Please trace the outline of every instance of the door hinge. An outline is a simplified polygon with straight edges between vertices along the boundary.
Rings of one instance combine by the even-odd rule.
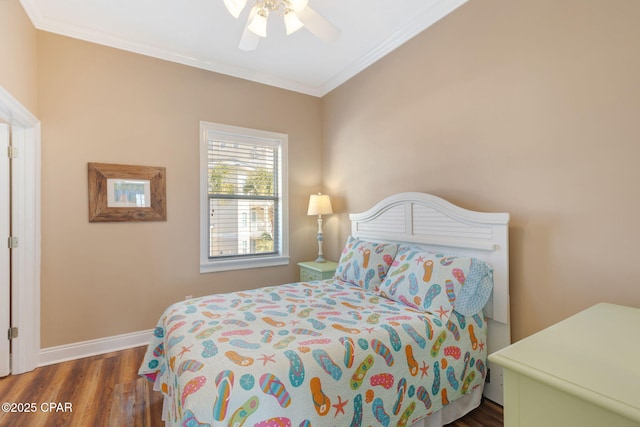
[[[19,242],[17,237],[10,236],[8,239],[8,248],[11,249],[17,248],[19,246]]]
[[[18,148],[14,146],[8,146],[7,152],[8,158],[13,159],[17,158],[18,152]]]
[[[8,340],[10,340],[14,339],[18,337],[18,327],[12,327],[8,329]]]

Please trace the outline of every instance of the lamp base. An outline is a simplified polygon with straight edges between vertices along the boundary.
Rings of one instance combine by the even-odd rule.
[[[322,219],[321,215],[318,215],[318,231],[317,235],[318,249],[318,256],[314,262],[318,263],[322,263],[326,262],[326,261],[323,256],[323,251],[322,247],[323,243],[322,220]]]

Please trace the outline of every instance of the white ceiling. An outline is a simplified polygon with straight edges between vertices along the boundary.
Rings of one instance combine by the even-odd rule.
[[[249,8],[248,6],[237,21],[227,11],[222,0],[20,0],[29,17],[38,29],[221,73],[315,96],[322,96],[338,86],[466,2],[468,0],[310,0],[309,5],[341,30],[340,38],[333,42],[322,42],[304,28],[289,36],[285,35],[282,18],[274,14],[269,18],[268,37],[261,40],[256,51],[244,52],[237,47],[245,25]]]

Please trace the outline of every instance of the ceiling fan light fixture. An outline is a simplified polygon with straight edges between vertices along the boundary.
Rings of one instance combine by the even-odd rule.
[[[245,7],[247,2],[247,0],[224,0],[224,4],[229,12],[233,17],[237,19],[242,11]]]
[[[340,35],[340,30],[317,12],[308,6],[309,0],[252,0],[250,9],[239,45],[240,50],[251,51],[256,49],[260,38],[267,38],[267,19],[272,12],[283,18],[287,35],[292,34],[304,26],[311,33],[323,41],[335,41]],[[226,7],[233,16],[238,17],[249,2],[248,0],[223,0]]]
[[[295,13],[291,8],[285,13],[284,17],[284,21],[286,29],[286,34],[289,35],[293,33],[303,27],[304,25],[299,19]]]
[[[261,37],[267,37],[267,21],[268,13],[263,9],[259,9],[249,24],[248,29],[255,34]]]

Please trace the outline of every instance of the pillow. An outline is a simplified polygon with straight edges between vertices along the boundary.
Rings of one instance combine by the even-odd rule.
[[[481,310],[488,300],[491,293],[493,284],[492,269],[490,265],[478,259],[458,256],[452,256],[427,252],[419,248],[402,246],[399,250],[393,264],[379,290],[383,296],[423,311],[438,314],[441,318],[449,316],[450,312],[454,309],[459,313],[466,316],[474,315]]]
[[[350,236],[346,243],[340,258],[335,274],[335,278],[361,287],[376,292],[381,282],[384,279],[395,256],[398,248],[398,244],[387,244],[370,242],[358,239]]]

